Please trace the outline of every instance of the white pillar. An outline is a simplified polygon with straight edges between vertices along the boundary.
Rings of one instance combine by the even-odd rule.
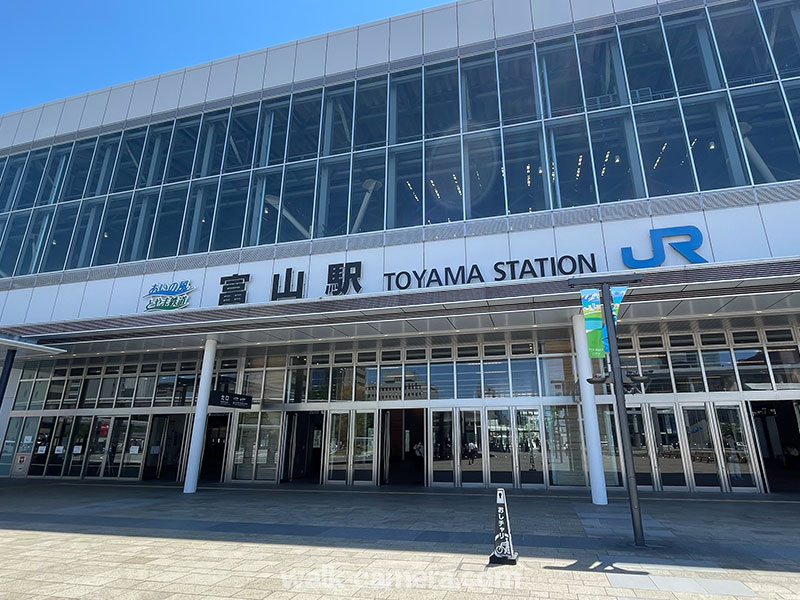
[[[593,504],[604,505],[608,504],[601,445],[595,394],[593,385],[586,380],[593,376],[591,360],[588,353],[588,345],[583,314],[578,312],[572,319],[575,344],[577,359],[576,358],[584,425],[584,432],[592,498]]]
[[[184,493],[196,493],[204,442],[209,400],[216,353],[217,341],[212,338],[208,338],[205,344],[201,370],[199,386],[196,399],[196,404],[184,486]]]

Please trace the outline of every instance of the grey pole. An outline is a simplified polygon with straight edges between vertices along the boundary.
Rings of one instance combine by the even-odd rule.
[[[3,401],[10,377],[11,372],[17,351],[17,348],[8,348],[4,362],[2,371],[0,374],[0,406],[2,405]]]
[[[625,469],[635,543],[636,547],[645,547],[645,542],[636,479],[633,462],[633,458],[628,419],[626,409],[625,396],[621,366],[616,334],[616,326],[613,316],[613,304],[609,283],[602,282],[602,298],[604,317],[608,335],[609,354],[616,401],[617,413],[620,425],[622,456]]]

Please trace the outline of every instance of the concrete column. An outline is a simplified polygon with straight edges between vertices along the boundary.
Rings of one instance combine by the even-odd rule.
[[[205,344],[193,423],[184,487],[184,493],[196,493],[204,443],[208,406],[215,360],[217,341],[212,338],[208,338]]]
[[[584,426],[584,435],[590,480],[590,484],[593,504],[604,505],[608,504],[596,403],[594,387],[586,380],[593,376],[591,360],[588,353],[588,345],[583,314],[578,312],[572,319],[576,353],[576,359]]]
[[[8,425],[9,420],[22,370],[20,360],[14,367],[14,360],[17,350],[9,349],[6,353],[0,378],[0,449],[4,440]]]

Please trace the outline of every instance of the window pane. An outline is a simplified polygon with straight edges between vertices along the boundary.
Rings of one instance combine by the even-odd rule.
[[[331,401],[351,401],[353,392],[353,367],[333,367],[332,371],[331,394]]]
[[[248,195],[249,174],[223,177],[221,184],[214,223],[214,233],[211,247],[212,251],[241,247],[243,226]]]
[[[118,192],[132,190],[135,185],[144,145],[146,133],[146,128],[139,128],[141,129],[129,130],[124,132],[115,170],[113,183],[111,187],[111,192]]]
[[[546,137],[551,163],[551,192],[553,200],[553,209],[595,204],[596,200],[590,155],[585,123],[582,120],[548,126],[546,130]]]
[[[744,185],[748,183],[741,150],[728,103],[724,97],[713,99],[703,99],[685,102],[683,108],[693,156],[701,191]]]
[[[109,197],[107,201],[96,252],[92,265],[114,264],[118,262],[122,240],[131,203],[131,194],[123,194]]]
[[[514,124],[533,120],[539,117],[538,102],[536,84],[536,70],[534,62],[534,54],[532,46],[526,46],[522,48],[498,52],[498,65],[502,118],[504,124]]]
[[[790,389],[800,389],[800,355],[796,347],[787,347],[785,348],[771,348],[769,351],[769,358],[771,365],[776,387],[777,390]]]
[[[705,407],[693,408],[684,407],[683,411],[686,433],[690,454],[690,460],[694,474],[695,486],[719,486],[719,479],[710,425]]]
[[[672,393],[673,390],[666,353],[649,353],[640,355],[641,371],[642,375],[649,379],[644,383],[645,393]]]
[[[671,352],[670,354],[676,391],[679,393],[684,392],[704,392],[705,390],[698,354],[696,351],[684,351],[680,352]]]
[[[387,229],[407,227],[422,225],[422,196],[423,192],[422,175],[422,145],[389,150],[388,171],[389,187],[387,201]]]
[[[289,114],[289,97],[263,101],[260,116],[256,141],[255,160],[255,167],[279,164],[283,162],[284,158]]]
[[[353,83],[325,89],[325,106],[323,122],[322,155],[338,154],[350,151],[352,145],[353,109],[353,96],[354,92]]]
[[[509,370],[507,361],[504,360],[500,361],[486,361],[483,365],[483,383],[484,397],[509,397],[511,393],[509,382]]]
[[[188,184],[163,187],[150,248],[150,258],[158,258],[177,255],[177,251],[181,225],[184,214],[188,189]]]
[[[283,242],[302,240],[310,238],[314,198],[314,183],[316,171],[315,164],[308,164],[286,167],[284,177],[284,188],[281,209],[281,215],[279,228],[278,241]]]
[[[389,144],[395,144],[417,140],[422,138],[422,69],[414,69],[414,70],[391,74],[390,83],[389,118]]]
[[[462,220],[463,216],[462,195],[463,197],[461,170],[461,142],[457,139],[438,142],[428,142],[425,149],[426,173],[425,204],[425,224],[439,223]]]
[[[121,133],[116,133],[107,136],[101,137],[98,142],[89,176],[85,193],[85,197],[91,197],[104,195],[108,193],[110,183],[114,164],[117,157],[117,153],[121,137]]]
[[[215,179],[210,181],[198,182],[193,183],[190,190],[186,212],[184,219],[179,254],[189,254],[208,251],[218,185],[219,180]]]
[[[147,258],[151,235],[159,194],[159,190],[151,190],[144,192],[136,192],[132,205],[123,247],[120,262],[144,260]]]
[[[744,85],[774,79],[774,73],[769,54],[758,19],[751,1],[734,3],[708,8],[729,86]]]
[[[216,112],[204,114],[201,126],[197,151],[194,167],[194,177],[204,177],[219,174],[225,145],[225,139],[229,115],[228,109]]]
[[[512,214],[532,212],[549,209],[548,185],[545,165],[542,153],[542,133],[540,124],[527,127],[508,129],[504,131],[505,159],[507,177],[506,182],[508,198],[508,212]]]
[[[680,94],[689,94],[722,88],[722,77],[706,17],[704,11],[696,11],[663,18],[670,54]]]
[[[191,175],[200,122],[200,115],[183,119],[177,121],[167,164],[165,183],[188,180]]]
[[[551,485],[560,485],[585,486],[586,482],[583,466],[582,437],[577,406],[545,406],[544,411],[548,460],[549,480]]]
[[[405,400],[428,400],[427,371],[427,364],[406,364],[404,367],[403,391]]]
[[[322,89],[302,94],[298,94],[293,97],[287,156],[287,161],[293,161],[317,157],[320,120],[320,114],[322,102]]]
[[[168,151],[174,123],[171,121],[151,126],[149,130],[144,150],[141,167],[138,179],[138,187],[146,187],[160,185],[163,180]]]
[[[247,219],[245,223],[244,246],[252,246],[275,243],[282,175],[282,168],[254,173],[250,193],[250,198]]]
[[[461,63],[461,75],[463,106],[463,119],[466,130],[471,131],[499,126],[499,114],[497,84],[497,71],[494,53],[465,59]]]
[[[308,389],[308,401],[327,401],[329,397],[330,379],[330,367],[322,367],[310,369]]]
[[[67,171],[60,201],[71,200],[81,198],[83,195],[95,148],[97,142],[97,138],[90,139],[76,142]],[[0,193],[0,204],[2,204],[2,193]]]
[[[587,110],[595,110],[628,103],[628,99],[618,41],[614,30],[581,35],[578,41]]]
[[[258,119],[258,103],[233,108],[231,116],[226,148],[224,169],[225,173],[251,168],[253,162],[254,142]]]
[[[800,7],[795,0],[758,0],[763,22],[772,51],[780,74],[784,77],[792,77],[800,75]]]
[[[425,68],[425,137],[433,137],[458,133],[460,129],[459,124],[459,98],[457,61],[452,61]]]
[[[24,170],[22,178],[14,205],[14,210],[29,208],[33,206],[37,195],[44,171],[50,149],[45,149],[31,152]]]
[[[92,257],[100,226],[105,203],[105,199],[96,199],[82,202],[75,230],[66,265],[67,269],[88,267],[91,263]]]
[[[575,379],[573,373],[572,358],[568,357],[543,358],[540,362],[542,370],[543,395],[550,396],[568,396],[572,394]]]
[[[44,251],[44,256],[40,272],[49,272],[63,269],[79,210],[79,203],[72,203],[59,207]]]
[[[473,219],[506,214],[501,143],[500,134],[496,132],[468,136],[464,138],[465,167],[469,176],[466,180],[467,186],[466,218]]]
[[[350,156],[346,158],[320,161],[319,168],[314,237],[326,237],[347,234],[347,222],[348,200],[350,177]]]
[[[282,415],[280,412],[265,412],[261,414],[261,422],[259,430],[259,435],[258,448],[256,456],[256,474],[255,476],[257,480],[275,480],[278,469],[278,461],[280,438],[280,430]]]
[[[356,88],[356,105],[355,120],[354,149],[359,150],[382,146],[386,144],[387,92],[387,79],[385,75],[377,78],[357,81]]]
[[[350,233],[358,233],[383,230],[384,224],[385,173],[385,150],[354,155],[353,166],[350,207]]]
[[[685,134],[677,105],[670,103],[665,105],[660,104],[653,108],[638,107],[635,112],[640,147],[648,185],[648,190],[651,197],[695,191],[695,187]]]
[[[5,212],[11,210],[13,202],[20,184],[27,159],[27,154],[10,157],[8,160],[0,182],[0,212]]]
[[[16,269],[15,275],[26,275],[36,272],[46,244],[50,226],[53,219],[55,210],[53,206],[42,209],[38,209],[33,212],[25,239]]]
[[[709,392],[724,391],[738,391],[738,386],[734,369],[733,362],[730,350],[726,349],[717,351],[702,351],[702,357],[706,374],[706,378]]]
[[[399,366],[381,366],[380,370],[379,393],[379,400],[382,401],[402,400],[402,368]]]
[[[583,111],[583,105],[576,53],[573,38],[543,44],[538,48],[539,64],[542,94],[543,110],[546,116],[555,116],[575,113]]]
[[[430,399],[451,399],[455,398],[454,376],[454,368],[453,363],[432,363],[430,366]]]
[[[787,85],[785,89],[790,108],[796,127],[800,130],[800,85],[791,86]]]
[[[461,410],[460,415],[460,431],[461,453],[460,466],[462,483],[483,483],[483,469],[484,459],[488,456],[482,452],[482,435],[481,412],[476,410]]]
[[[478,398],[482,398],[481,369],[480,361],[475,363],[456,363],[457,397],[463,399]]]
[[[515,359],[511,361],[511,370],[513,397],[535,396],[539,395],[538,371],[536,359]]]
[[[634,128],[629,113],[595,115],[590,118],[590,128],[599,198],[601,202],[608,202],[645,197],[641,167],[639,161]]]
[[[43,179],[38,192],[36,203],[38,205],[48,205],[53,204],[57,201],[66,172],[72,147],[72,143],[53,148],[49,156]]]
[[[772,85],[755,90],[743,90],[733,94],[733,101],[753,179],[756,184],[790,180],[800,178],[800,155],[791,125],[779,89]]]
[[[30,211],[23,211],[25,212],[15,213],[10,216],[2,242],[0,245],[0,277],[12,277],[22,243],[25,234],[30,216]]]
[[[620,33],[632,103],[635,103],[673,97],[675,93],[663,34],[658,19],[621,27]]]

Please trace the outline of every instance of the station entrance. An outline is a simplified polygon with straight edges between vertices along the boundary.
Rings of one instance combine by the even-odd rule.
[[[287,413],[285,445],[284,450],[284,463],[281,482],[295,482],[299,481],[316,484],[320,483],[323,452],[324,412],[320,411],[307,412],[303,411]]]
[[[427,446],[425,439],[425,409],[390,409],[381,411],[381,443],[382,449],[380,457],[380,485],[425,485],[425,450]]]
[[[800,492],[800,401],[784,400],[782,401],[755,401],[751,402],[756,434],[761,451],[766,478],[771,492]]]

